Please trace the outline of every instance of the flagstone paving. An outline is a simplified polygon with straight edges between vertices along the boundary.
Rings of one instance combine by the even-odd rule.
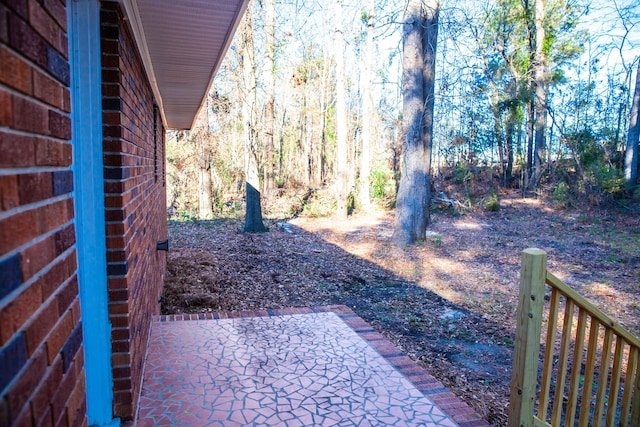
[[[474,412],[439,383],[400,352],[365,322],[344,306],[310,308],[273,311],[162,316],[153,324],[138,412],[138,426],[397,426],[488,426]]]

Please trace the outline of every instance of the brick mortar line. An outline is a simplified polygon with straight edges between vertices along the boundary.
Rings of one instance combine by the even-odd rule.
[[[13,382],[20,379],[33,357],[37,352],[39,348],[46,345],[48,339],[63,319],[67,311],[71,309],[71,305],[65,309],[64,313],[59,313],[54,324],[33,350],[30,356],[27,356],[27,361],[21,369],[14,377],[11,383],[6,386],[5,390],[11,390],[15,385]],[[25,345],[27,345],[27,337],[26,330],[37,321],[39,316],[48,309],[49,304],[54,304],[58,296],[57,292],[54,291],[39,305],[37,310],[33,312],[32,316],[14,333],[9,341],[17,334],[22,333],[25,335]],[[74,275],[72,276],[55,289],[57,291],[64,287]],[[53,366],[47,362],[47,367]],[[80,322],[82,317],[79,318]],[[45,347],[45,352],[47,352]]]
[[[11,95],[16,96],[45,108],[48,110],[51,110],[65,116],[70,117],[71,113],[63,110],[55,106],[46,103],[38,98],[35,94],[27,95],[20,91],[4,84],[0,82],[0,89],[11,94]],[[61,86],[61,87],[70,91],[70,87],[59,81],[56,77],[52,76],[47,70],[41,74],[45,74]],[[43,71],[40,68],[39,71]]]
[[[57,232],[67,227],[72,224],[77,227],[75,214],[66,222],[44,233],[38,235],[33,239],[19,246],[12,249],[7,253],[0,255],[0,262],[1,262],[30,247],[41,242]],[[71,198],[72,193],[67,193],[67,194],[48,199],[25,206],[29,206],[29,208],[24,210],[20,209],[22,206],[8,212],[12,213],[8,215],[4,215],[7,212],[1,213],[0,214],[0,221],[4,220],[12,216],[21,214],[30,210],[48,206]],[[77,234],[76,236],[76,242],[71,247],[77,247]]]
[[[110,152],[104,151],[103,152],[104,155],[108,155],[125,157],[146,158],[150,159],[150,157],[148,157],[143,154],[137,154],[124,152],[108,151]],[[121,138],[117,138],[118,141]]]
[[[9,43],[3,44],[3,48],[8,51],[19,57],[32,68],[42,71],[55,79],[55,76],[49,73],[49,71],[26,56],[25,57],[24,52],[16,50]],[[49,40],[33,27],[31,25],[31,21],[24,18],[18,14],[16,14],[20,20],[24,22],[28,26],[36,32],[39,38],[40,38],[52,47],[53,50],[61,54],[62,57],[68,62],[70,61],[70,51],[67,58],[64,58],[63,52],[58,51],[56,47]],[[55,22],[58,27],[62,30],[56,18],[51,15],[50,11],[46,11],[47,15],[51,16]]]
[[[125,196],[137,189],[139,190],[139,194],[133,197],[129,203],[136,198],[144,196],[146,201],[146,198],[152,197],[155,192],[151,189],[150,191],[141,191],[140,187],[144,185],[148,181],[142,181],[141,183],[132,187],[124,192],[118,192],[104,193],[106,197],[112,197]],[[117,223],[120,221],[111,221],[107,223]],[[113,182],[121,182],[123,181],[117,180],[113,180]],[[114,209],[113,207],[108,209]]]
[[[76,190],[75,189],[70,192],[51,197],[27,204],[18,206],[14,208],[0,213],[0,221],[15,215],[23,213],[31,210],[40,208],[73,198],[75,201],[75,194]],[[38,173],[55,172],[57,171],[42,170],[37,172],[28,172],[31,173]],[[66,172],[70,169],[62,169],[62,171]],[[75,214],[72,219],[72,221],[75,217]]]
[[[68,171],[72,170],[70,166],[31,166],[33,167],[13,168],[4,168],[0,169],[0,176],[12,176],[25,174],[38,173],[51,172]],[[33,137],[31,134],[27,137]],[[69,142],[66,140],[60,140],[62,141]],[[0,127],[0,132],[2,129]]]
[[[45,275],[50,272],[53,267],[64,258],[69,256],[71,252],[77,250],[77,243],[76,243],[52,260],[43,268],[27,281],[23,283],[8,294],[0,301],[0,310],[2,310],[25,290],[35,282],[41,279]],[[76,269],[63,283],[65,283],[77,273]],[[63,286],[61,285],[56,288],[56,290],[60,289]]]

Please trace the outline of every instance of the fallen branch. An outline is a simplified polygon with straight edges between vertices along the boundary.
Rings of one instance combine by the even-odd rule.
[[[436,206],[443,205],[447,206],[454,209],[457,207],[464,209],[470,208],[466,204],[455,199],[451,199],[442,192],[438,192],[438,197],[432,197],[432,205]]]

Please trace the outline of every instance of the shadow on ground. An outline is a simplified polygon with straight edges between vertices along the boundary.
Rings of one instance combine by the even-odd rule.
[[[464,400],[494,425],[505,425],[513,345],[513,331],[485,317],[481,313],[447,299],[388,269],[348,252],[324,239],[320,234],[308,232],[294,225],[270,221],[270,233],[256,234],[241,233],[241,220],[220,220],[170,224],[171,251],[168,260],[168,268],[162,310],[166,314],[230,310],[251,310],[338,304],[347,305]],[[371,249],[383,257],[386,247],[382,240],[370,239]]]

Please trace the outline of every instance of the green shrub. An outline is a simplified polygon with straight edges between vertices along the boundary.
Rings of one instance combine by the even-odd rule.
[[[558,184],[555,189],[552,196],[554,205],[556,209],[566,209],[569,205],[569,201],[570,189],[568,184],[563,181]]]
[[[594,167],[592,172],[596,183],[602,190],[605,194],[614,196],[623,192],[625,187],[625,182],[621,172],[616,168],[600,164]]]
[[[351,215],[356,208],[356,199],[355,195],[353,191],[352,191],[348,193],[347,198],[347,209],[348,215]]]
[[[176,222],[195,222],[199,220],[198,214],[192,211],[182,208],[172,214],[169,219]]]
[[[329,189],[323,189],[325,190],[314,191],[303,204],[301,213],[303,216],[318,217],[325,217],[334,214],[337,208],[335,196]]]
[[[584,170],[585,180],[584,184],[587,195],[600,200],[602,196],[609,197],[616,197],[621,195],[624,191],[624,180],[620,170],[612,166],[603,145],[603,138],[596,134],[589,128],[572,134],[567,137],[567,142],[578,154],[579,160],[581,165]]]
[[[435,248],[438,248],[442,246],[442,236],[440,235],[435,235],[430,238],[430,239],[432,243]]]
[[[485,211],[491,212],[495,212],[499,211],[500,207],[500,203],[499,198],[496,191],[492,190],[489,196],[486,200],[484,206]]]
[[[465,186],[465,200],[470,208],[476,207],[477,204],[476,195],[469,187]]]
[[[470,181],[473,176],[473,174],[465,165],[460,163],[455,167],[453,175],[453,181],[457,184],[461,184]]]
[[[384,207],[391,208],[395,202],[395,183],[393,171],[384,165],[380,165],[370,171],[370,195],[373,200],[378,200]]]

